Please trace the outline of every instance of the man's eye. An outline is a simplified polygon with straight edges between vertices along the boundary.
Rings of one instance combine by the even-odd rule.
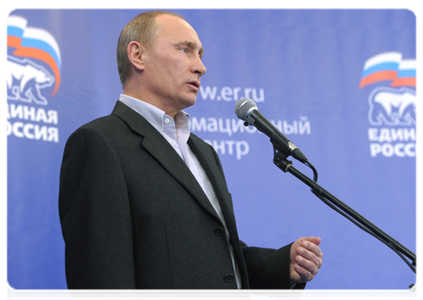
[[[181,52],[188,53],[188,49],[186,48],[182,48],[181,50],[183,51]]]

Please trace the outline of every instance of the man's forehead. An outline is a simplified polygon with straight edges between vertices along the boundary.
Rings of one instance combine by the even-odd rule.
[[[197,33],[193,27],[189,23],[183,19],[177,16],[167,14],[156,16],[156,21],[159,27],[158,36],[164,36],[168,37],[172,39],[174,44],[181,44],[183,43],[193,48],[201,48],[202,50],[202,45]]]
[[[190,29],[194,31],[195,31],[192,27],[187,21],[180,17],[174,15],[168,14],[157,15],[155,22],[161,30],[168,31],[172,32],[172,30],[180,29],[184,28],[188,30]]]

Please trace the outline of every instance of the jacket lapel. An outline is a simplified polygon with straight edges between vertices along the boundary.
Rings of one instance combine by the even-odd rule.
[[[226,186],[226,182],[223,174],[217,163],[217,161],[211,148],[197,137],[192,133],[188,142],[189,146],[197,157],[204,169],[210,181],[211,182],[220,205],[227,225],[229,230],[232,237],[238,238],[232,205],[229,193]]]
[[[231,243],[234,249],[235,255],[238,259],[238,265],[244,289],[249,287],[247,270],[240,243],[237,231],[231,197],[228,191],[222,168],[219,161],[210,147],[193,134],[191,134],[188,144],[200,162],[213,186],[224,216],[230,235]]]
[[[214,216],[219,219],[215,211],[210,202],[190,170],[185,163],[173,148],[160,133],[141,116],[123,103],[118,101],[112,113],[120,118],[137,134],[143,138],[142,145],[168,172],[188,190],[204,209]]]

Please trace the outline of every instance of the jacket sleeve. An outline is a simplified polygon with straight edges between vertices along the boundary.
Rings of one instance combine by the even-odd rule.
[[[65,257],[67,284],[69,289],[112,289],[135,288],[135,277],[133,253],[132,231],[130,207],[124,176],[117,158],[110,144],[103,134],[92,128],[83,127],[70,136],[65,148],[60,175],[59,208],[59,213],[65,245]]]
[[[243,253],[247,267],[250,287],[252,289],[304,289],[306,284],[298,284],[292,285],[290,279],[290,272],[289,268],[290,264],[290,251],[292,243],[277,250],[273,249],[253,247],[248,247],[245,243],[241,242]]]

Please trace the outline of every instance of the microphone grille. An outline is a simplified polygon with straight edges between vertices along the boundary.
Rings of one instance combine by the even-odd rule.
[[[248,117],[250,113],[253,109],[257,109],[257,107],[256,103],[252,100],[247,98],[243,98],[236,103],[235,108],[235,113],[238,117],[239,118],[245,121],[248,121]]]

